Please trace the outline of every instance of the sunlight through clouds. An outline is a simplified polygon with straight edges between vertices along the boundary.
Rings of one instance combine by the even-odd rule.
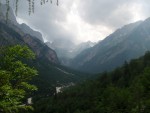
[[[95,25],[93,26],[88,23],[87,23],[84,21],[83,20],[79,15],[79,12],[78,12],[76,3],[74,3],[70,11],[67,16],[67,20],[64,22],[60,24],[65,29],[69,32],[73,32],[71,33],[74,34],[77,40],[77,41],[81,42],[85,42],[90,40],[94,42],[96,42],[103,39],[104,38],[113,31],[104,26],[99,25]]]
[[[36,5],[35,10],[35,14],[34,14],[30,16],[28,15],[27,6],[28,4],[25,5],[23,0],[19,2],[19,6],[20,10],[18,12],[18,22],[23,22],[27,23],[31,27],[39,31],[41,31],[46,41],[52,41],[58,39],[64,39],[71,40],[76,43],[88,41],[89,40],[95,42],[103,39],[111,33],[125,25],[136,21],[143,20],[149,17],[150,15],[148,11],[150,10],[150,1],[148,0],[116,0],[118,1],[110,0],[86,0],[80,1],[82,0],[60,0],[59,6],[54,5],[56,4],[51,4],[49,3],[42,6],[38,2]]]

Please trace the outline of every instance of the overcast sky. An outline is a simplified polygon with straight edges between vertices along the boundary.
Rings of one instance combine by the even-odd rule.
[[[136,21],[145,19],[149,17],[150,15],[149,10],[150,12],[150,0],[59,0],[59,6],[56,5],[56,0],[53,0],[53,4],[48,3],[44,5],[40,6],[40,2],[36,2],[35,7],[35,13],[29,16],[28,13],[28,2],[25,1],[27,0],[20,0],[19,4],[18,8],[19,8],[17,17],[19,22],[24,22],[31,26],[33,28],[37,30],[41,31],[46,41],[52,41],[56,39],[65,39],[72,40],[75,42],[84,42],[89,40],[92,41],[98,41],[103,39],[111,33],[117,29],[121,27],[126,24],[135,22]],[[41,1],[39,0],[34,0],[37,1]]]

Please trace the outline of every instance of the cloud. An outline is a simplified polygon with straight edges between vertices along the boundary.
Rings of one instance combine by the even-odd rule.
[[[143,11],[145,4],[139,0],[104,0],[88,0],[84,1],[80,1],[80,3],[78,7],[80,11],[80,16],[87,22],[91,24],[98,24],[106,26],[113,28],[113,29],[121,26],[122,25],[129,23],[133,21],[136,21],[142,18],[143,19],[142,11]],[[141,17],[136,17],[138,16],[135,14],[137,14]]]
[[[55,5],[48,3],[44,5],[41,6],[39,2],[35,4],[35,13],[30,15],[29,17],[28,12],[28,2],[24,3],[25,2],[20,2],[18,9],[18,14],[17,18],[18,18],[32,27],[42,32],[43,33],[45,38],[48,38],[45,40],[54,40],[56,38],[68,37],[69,36],[64,36],[68,33],[60,27],[58,23],[64,21],[65,21],[66,13],[67,15],[66,9],[58,7]]]
[[[41,6],[39,1],[36,2],[35,7],[35,13],[29,16],[28,13],[28,2],[24,0],[20,0],[18,8],[19,8],[17,17],[20,22],[24,22],[31,26],[33,28],[37,30],[41,31],[45,39],[46,40],[50,41],[62,39],[69,40],[76,42],[89,41],[87,40],[96,41],[101,40],[118,28],[121,27],[126,24],[134,22],[139,20],[144,19],[150,16],[149,12],[150,8],[149,3],[150,5],[150,0],[63,0],[59,0],[59,6],[56,5],[56,1],[54,0],[54,4],[46,3],[47,4]]]

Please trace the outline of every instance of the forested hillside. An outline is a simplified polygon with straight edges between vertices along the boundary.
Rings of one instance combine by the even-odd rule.
[[[125,62],[123,66],[114,70],[115,71],[109,72],[105,72],[101,74],[99,74],[99,77],[95,80],[88,81],[84,83],[71,87],[65,90],[64,92],[52,97],[49,97],[41,100],[35,101],[35,113],[149,113],[150,111],[150,57],[150,52],[147,52],[144,56],[137,59],[133,60],[129,63]]]

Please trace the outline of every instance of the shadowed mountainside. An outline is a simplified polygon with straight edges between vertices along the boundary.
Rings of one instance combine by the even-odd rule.
[[[74,59],[73,60],[70,66],[78,70],[91,73],[96,73],[111,70],[117,67],[122,65],[125,61],[128,61],[134,58],[136,58],[142,55],[147,51],[150,50],[150,18],[149,18],[144,21],[141,21],[127,25],[117,30],[113,33],[104,39],[104,40],[97,44],[93,47],[86,50],[81,53]]]

